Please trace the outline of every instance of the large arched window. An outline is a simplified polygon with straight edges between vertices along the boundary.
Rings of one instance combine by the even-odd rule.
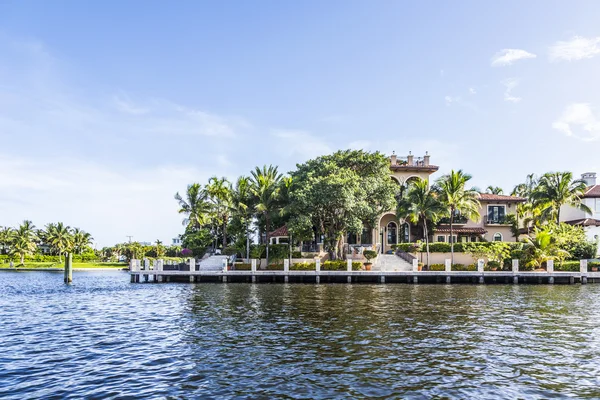
[[[498,232],[494,234],[493,239],[494,242],[501,242],[503,241],[503,237],[501,233]]]
[[[387,243],[390,244],[397,244],[397,226],[395,222],[389,222],[387,226]]]
[[[409,243],[410,241],[410,229],[409,224],[405,222],[405,223],[400,226],[400,231],[399,238],[401,243]]]

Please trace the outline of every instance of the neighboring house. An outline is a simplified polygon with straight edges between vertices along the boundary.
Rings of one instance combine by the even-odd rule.
[[[600,240],[600,187],[597,183],[596,173],[584,173],[581,178],[588,186],[582,200],[585,205],[591,210],[591,214],[571,206],[562,206],[560,212],[560,221],[573,225],[583,227],[589,240],[596,241]],[[600,257],[600,248],[599,255]]]
[[[478,220],[469,220],[457,214],[453,223],[453,241],[459,242],[493,241],[516,242],[517,238],[512,233],[508,217],[510,215],[516,215],[516,206],[520,203],[524,203],[526,199],[514,196],[480,193],[479,200],[481,206],[479,211],[480,217]],[[435,242],[450,242],[450,228],[446,218],[434,230],[433,238]]]
[[[172,240],[172,244],[170,245],[175,246],[182,246],[182,244],[181,237],[176,237],[178,238],[173,238]]]

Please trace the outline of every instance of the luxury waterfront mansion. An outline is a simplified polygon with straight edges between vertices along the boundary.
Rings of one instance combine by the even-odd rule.
[[[431,237],[434,242],[463,242],[494,241],[515,242],[519,239],[513,235],[507,216],[516,214],[517,204],[527,201],[523,198],[507,195],[479,193],[480,218],[474,221],[458,215],[454,218],[452,239],[450,235],[450,228],[447,220],[442,220],[433,230]],[[382,214],[375,228],[371,229],[364,228],[362,234],[347,234],[346,245],[351,247],[356,246],[366,248],[375,245],[379,251],[384,253],[392,249],[393,244],[413,242],[423,239],[422,226],[399,221],[394,210]],[[584,226],[590,239],[597,239],[600,232],[600,185],[596,185],[596,173],[587,173],[582,176],[589,186],[585,196],[585,202],[593,210],[593,215],[587,215],[583,212],[570,207],[561,212],[561,220],[571,224]],[[390,157],[390,178],[399,185],[407,183],[412,179],[420,178],[431,181],[431,175],[438,171],[439,167],[430,163],[430,156],[427,152],[423,157],[416,157],[410,153],[407,157],[397,157],[394,153]],[[270,243],[288,243],[288,229],[284,226],[269,233]],[[318,248],[323,249],[318,241],[308,244],[304,242],[303,251],[314,251]]]

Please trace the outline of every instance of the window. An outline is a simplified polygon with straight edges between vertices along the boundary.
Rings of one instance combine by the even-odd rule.
[[[351,232],[347,234],[347,243],[352,245],[357,244],[357,236],[355,233],[351,233]]]
[[[390,244],[397,244],[397,228],[395,223],[394,222],[390,222],[387,226],[387,243]]]
[[[400,228],[400,241],[403,243],[409,243],[410,241],[410,228],[408,223],[404,223]]]
[[[446,241],[446,237],[442,235],[438,235],[436,241],[439,242],[444,242]]]
[[[471,236],[471,242],[477,242],[477,236]]]
[[[372,244],[372,234],[371,229],[364,227],[360,239],[360,243],[363,244]]]
[[[488,224],[501,224],[505,223],[506,216],[505,207],[506,206],[488,206],[488,210],[487,221]]]
[[[494,234],[493,239],[494,242],[499,242],[503,241],[503,237],[501,233],[498,232]]]
[[[449,240],[451,240],[451,243],[457,243],[457,236],[455,235],[454,235],[450,237],[449,235]]]

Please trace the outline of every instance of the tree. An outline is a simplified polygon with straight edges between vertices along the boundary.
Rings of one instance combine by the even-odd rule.
[[[33,254],[37,248],[36,243],[38,239],[34,226],[31,221],[25,220],[14,232],[12,236],[11,254],[19,255],[20,259],[20,264],[23,265],[26,254],[27,255]]]
[[[454,217],[459,214],[469,219],[478,219],[480,216],[479,212],[480,204],[478,199],[480,195],[475,188],[467,189],[466,186],[471,177],[471,175],[465,173],[461,170],[456,171],[452,170],[449,174],[442,176],[436,183],[436,190],[442,203],[447,209],[449,216],[451,255],[451,263],[454,264],[454,246],[453,225]]]
[[[538,184],[532,193],[532,197],[534,204],[540,207],[542,211],[542,215],[545,220],[554,219],[558,225],[560,221],[560,209],[564,204],[581,210],[587,213],[593,213],[590,209],[582,200],[587,188],[585,181],[581,180],[573,180],[573,176],[571,172],[551,172],[543,175],[539,180]]]
[[[158,258],[164,255],[165,249],[161,241],[157,239],[155,242],[155,249],[156,257]]]
[[[397,187],[389,177],[389,159],[379,152],[371,153],[360,150],[337,151],[331,155],[319,157],[297,166],[297,171],[292,173],[293,183],[290,193],[291,224],[305,231],[309,224],[325,236],[325,244],[331,259],[343,258],[343,238],[347,232],[359,232],[365,227],[370,228],[374,226],[380,215],[394,208],[395,204],[394,197]]]
[[[269,237],[271,216],[278,208],[277,202],[280,188],[279,184],[282,178],[282,174],[278,172],[278,167],[270,165],[267,168],[266,164],[263,168],[256,167],[254,171],[251,171],[251,190],[254,196],[255,210],[257,217],[262,215],[265,219],[266,247],[266,255],[267,267],[269,262],[269,249],[270,241]]]
[[[424,236],[426,244],[427,260],[427,265],[429,265],[429,258],[430,254],[429,245],[429,236],[427,226],[428,222],[436,223],[445,212],[445,208],[439,201],[435,192],[430,189],[428,180],[423,180],[419,179],[411,184],[405,195],[398,200],[397,209],[397,214],[398,218],[402,218],[414,224],[422,223]]]
[[[74,239],[69,226],[65,226],[61,221],[55,224],[51,223],[46,226],[44,238],[47,243],[57,251],[59,258],[59,262],[63,263],[62,262],[62,255],[66,252],[72,249],[74,244]]]
[[[201,187],[197,182],[187,186],[184,199],[177,191],[175,196],[175,200],[178,201],[180,208],[178,211],[179,214],[183,214],[185,217],[181,223],[185,226],[191,226],[198,229],[210,221],[211,205],[208,200],[208,194],[206,190]]]
[[[232,190],[231,195],[231,205],[232,217],[239,220],[240,224],[244,230],[244,235],[246,240],[245,249],[246,258],[249,259],[250,246],[249,248],[250,225],[252,217],[252,199],[251,182],[249,178],[244,176],[242,176],[237,179],[235,186]]]
[[[10,245],[12,242],[14,238],[14,230],[9,227],[0,227],[0,254],[8,252]]]
[[[91,234],[82,230],[78,228],[74,228],[72,232],[73,245],[73,249],[75,253],[81,255],[84,250],[93,243],[93,238]]]
[[[224,178],[210,177],[206,190],[212,203],[215,219],[216,217],[216,226],[220,225],[222,228],[222,245],[224,249],[227,245],[227,225],[229,221],[229,216],[232,208],[231,193],[232,191],[230,183]]]
[[[552,234],[549,230],[537,230],[534,238],[528,237],[525,238],[525,242],[528,246],[526,248],[526,252],[528,260],[527,266],[538,268],[542,267],[543,263],[555,258],[562,260],[569,256],[569,253],[558,246]]]
[[[486,193],[491,194],[499,195],[503,194],[503,189],[499,187],[495,187],[490,185],[486,189]]]

